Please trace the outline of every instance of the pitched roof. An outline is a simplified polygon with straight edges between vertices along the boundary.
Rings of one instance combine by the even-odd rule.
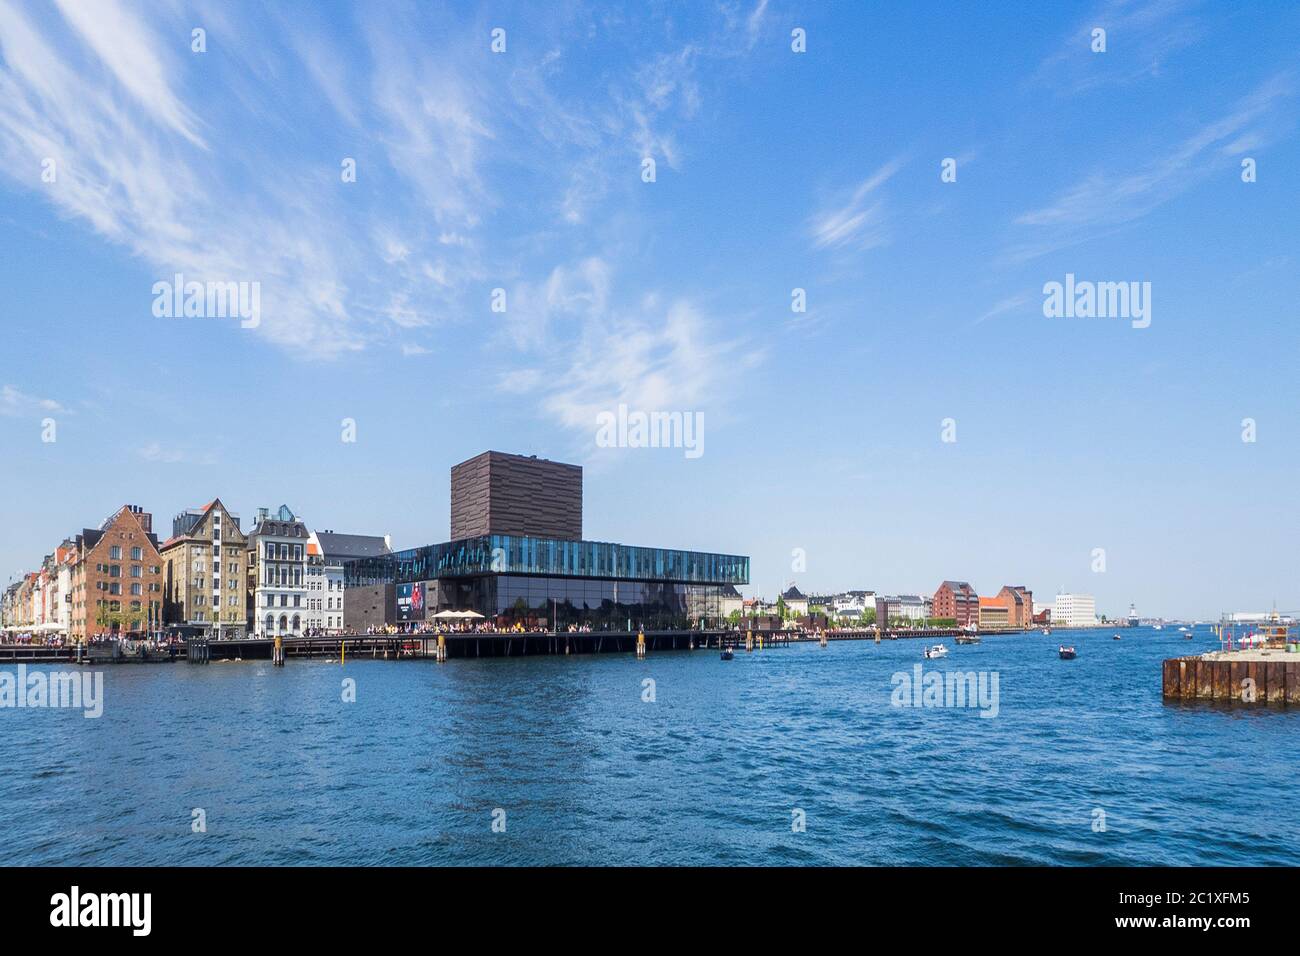
[[[323,553],[328,557],[359,558],[380,556],[392,553],[384,536],[342,534],[329,531],[317,531],[316,536],[320,542]]]
[[[791,585],[786,591],[782,593],[781,597],[787,600],[805,600],[806,596],[795,587],[797,586]]]

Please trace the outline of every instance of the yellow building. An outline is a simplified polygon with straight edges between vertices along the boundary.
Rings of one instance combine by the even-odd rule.
[[[199,626],[219,637],[236,638],[246,631],[247,559],[247,537],[241,530],[238,516],[231,515],[218,498],[202,508],[188,510],[174,518],[173,535],[160,549],[163,566],[164,619],[166,623]]]

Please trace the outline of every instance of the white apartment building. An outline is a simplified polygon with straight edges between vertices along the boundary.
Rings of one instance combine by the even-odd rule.
[[[868,590],[854,590],[835,595],[832,604],[833,611],[838,616],[860,617],[868,610],[874,610],[875,604],[875,592]]]
[[[315,632],[336,633],[342,630],[344,625],[344,570],[341,562],[327,557],[317,533],[312,531],[308,540],[306,570],[307,594],[306,627]]]
[[[1094,596],[1085,594],[1073,594],[1059,593],[1055,595],[1051,618],[1052,626],[1069,628],[1092,627],[1097,625]]]
[[[249,535],[249,622],[252,633],[258,637],[290,636],[301,635],[308,626],[307,546],[310,535],[305,525],[285,504],[275,514],[265,508],[259,509],[255,526]]]

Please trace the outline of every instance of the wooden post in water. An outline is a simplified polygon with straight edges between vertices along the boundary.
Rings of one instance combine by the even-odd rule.
[[[441,632],[437,636],[436,661],[440,663],[445,663],[447,659],[447,647],[445,637]]]
[[[752,652],[754,648],[754,638],[752,630],[748,630],[746,640],[746,652]]]
[[[282,636],[276,635],[274,639],[273,650],[273,666],[283,666],[285,662],[285,654]]]
[[[646,649],[645,636],[643,631],[639,630],[637,635],[636,646],[636,658],[644,658],[646,655]]]

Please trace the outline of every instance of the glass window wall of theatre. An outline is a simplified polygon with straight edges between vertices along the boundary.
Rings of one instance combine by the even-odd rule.
[[[503,535],[492,535],[418,548],[349,563],[347,573],[349,586],[414,582],[442,578],[488,574],[546,575],[570,577],[725,585],[748,584],[749,558],[742,556],[630,546],[600,542],[578,541]]]

